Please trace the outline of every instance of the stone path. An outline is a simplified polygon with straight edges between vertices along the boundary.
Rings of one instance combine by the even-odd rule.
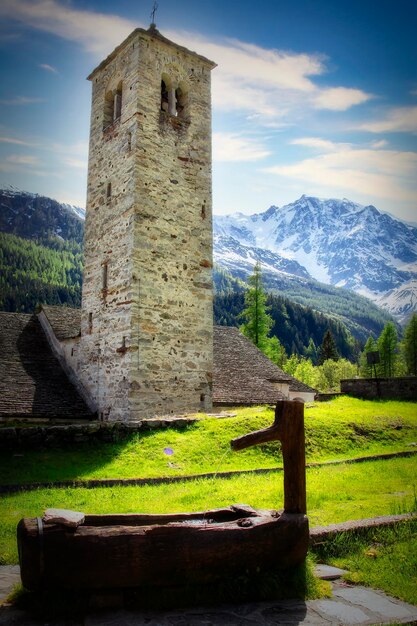
[[[333,598],[308,601],[293,600],[249,603],[237,605],[225,605],[214,607],[203,607],[169,611],[141,610],[130,611],[122,609],[93,612],[80,618],[65,619],[49,621],[33,618],[25,612],[6,605],[0,606],[0,626],[171,626],[272,626],[281,625],[294,626],[300,624],[307,626],[339,626],[389,624],[417,624],[417,607],[389,597],[380,591],[349,585],[337,578],[340,574],[340,570],[321,565],[317,573],[321,577],[332,581]],[[18,566],[2,566],[0,570],[0,602],[5,598],[12,588],[20,579]]]

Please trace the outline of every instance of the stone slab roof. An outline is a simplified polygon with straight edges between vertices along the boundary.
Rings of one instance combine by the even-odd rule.
[[[77,309],[61,306],[42,305],[41,309],[47,318],[52,329],[57,339],[60,341],[77,337],[81,335],[81,309]]]
[[[319,392],[315,389],[306,384],[299,380],[293,377],[291,377],[290,390],[293,391],[305,392],[317,394],[315,393]]]
[[[244,404],[274,403],[284,398],[283,394],[274,386],[274,382],[281,383],[290,382],[290,377],[276,366],[257,348],[234,327],[214,326],[214,360],[213,383],[213,401],[217,403]]]
[[[33,418],[33,417],[75,419],[93,419],[93,415],[70,382],[51,350],[37,316],[25,314],[0,312],[0,416]]]
[[[81,399],[52,353],[37,316],[17,313],[0,313],[0,416],[9,415],[31,417],[61,417],[69,419],[92,418],[92,414]],[[287,383],[292,391],[317,392],[281,370],[234,327],[214,326],[214,337],[213,399],[215,403],[230,404],[273,404],[285,397],[273,383]],[[67,307],[43,305],[41,309],[47,318],[58,340],[63,341],[80,335],[81,310]]]

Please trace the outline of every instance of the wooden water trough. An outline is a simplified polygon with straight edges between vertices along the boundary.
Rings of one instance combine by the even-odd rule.
[[[223,578],[261,569],[287,568],[302,562],[306,556],[309,540],[308,520],[306,514],[304,433],[303,403],[282,401],[277,404],[274,424],[269,428],[246,435],[230,442],[234,450],[277,439],[281,440],[284,465],[284,511],[256,510],[249,506],[239,505],[197,513],[166,515],[127,514],[105,515],[86,515],[82,523],[74,528],[58,523],[49,523],[41,518],[25,518],[19,522],[17,533],[22,582],[25,589],[34,590],[55,588],[74,589],[103,589],[153,587],[211,583]]]

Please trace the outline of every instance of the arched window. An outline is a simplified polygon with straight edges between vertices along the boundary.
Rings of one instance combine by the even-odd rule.
[[[176,86],[173,85],[171,80],[168,75],[164,74],[163,73],[161,81],[161,111],[173,116],[181,118],[185,116],[186,109],[188,102],[188,94],[185,86],[181,84]]]
[[[107,92],[105,96],[103,130],[110,126],[115,122],[120,119],[121,115],[122,107],[122,82],[120,82],[116,89]]]

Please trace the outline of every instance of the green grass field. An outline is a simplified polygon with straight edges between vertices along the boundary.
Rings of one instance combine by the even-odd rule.
[[[157,477],[260,468],[271,468],[282,464],[279,442],[251,448],[237,453],[230,451],[230,440],[245,433],[270,425],[273,421],[273,410],[263,407],[237,409],[238,416],[225,419],[207,418],[182,430],[168,429],[137,434],[116,443],[79,444],[75,447],[56,450],[27,451],[19,454],[4,452],[0,459],[0,483],[4,484],[99,478],[124,478]],[[404,402],[373,402],[341,397],[330,402],[307,405],[305,412],[306,456],[308,462],[337,459],[414,449],[409,445],[417,442],[417,404]],[[168,458],[164,453],[166,447],[172,448],[174,454]]]
[[[332,565],[348,570],[345,580],[355,584],[362,584],[383,590],[412,604],[417,604],[417,517],[407,522],[399,524],[394,527],[374,529],[363,532],[360,536],[351,534],[339,535],[334,539],[318,547],[315,551],[317,557]]]
[[[139,434],[112,444],[80,445],[73,449],[30,451],[4,454],[0,460],[0,475],[2,484],[98,478],[159,477],[231,470],[277,467],[282,464],[279,443],[270,443],[240,452],[230,452],[229,443],[232,438],[272,424],[274,412],[264,407],[236,410],[237,416],[224,419],[206,418],[184,430],[168,429]],[[263,475],[248,474],[226,478],[214,477],[170,484],[88,488],[43,488],[0,496],[0,563],[17,563],[17,550],[15,536],[17,523],[21,518],[39,516],[48,507],[68,508],[89,513],[133,512],[168,513],[184,511],[200,511],[242,502],[260,508],[283,508],[283,473],[270,472]],[[307,469],[307,506],[311,526],[321,525],[382,515],[417,511],[417,456]],[[342,398],[306,407],[306,437],[307,461],[323,461],[414,449],[417,441],[417,405],[412,403],[390,402],[371,402]],[[415,535],[393,539],[390,544],[406,562],[405,568],[417,569],[416,541]],[[410,601],[416,601],[408,591],[402,593],[398,586],[390,583],[389,557],[379,559],[380,571],[388,573],[379,585],[387,591]],[[375,571],[365,565],[347,566],[351,570],[353,578],[366,584],[374,584]],[[336,552],[328,557],[341,564],[355,558],[356,546],[341,556]],[[166,447],[172,448],[173,454],[169,457],[163,452]],[[391,554],[389,547],[377,554]]]

